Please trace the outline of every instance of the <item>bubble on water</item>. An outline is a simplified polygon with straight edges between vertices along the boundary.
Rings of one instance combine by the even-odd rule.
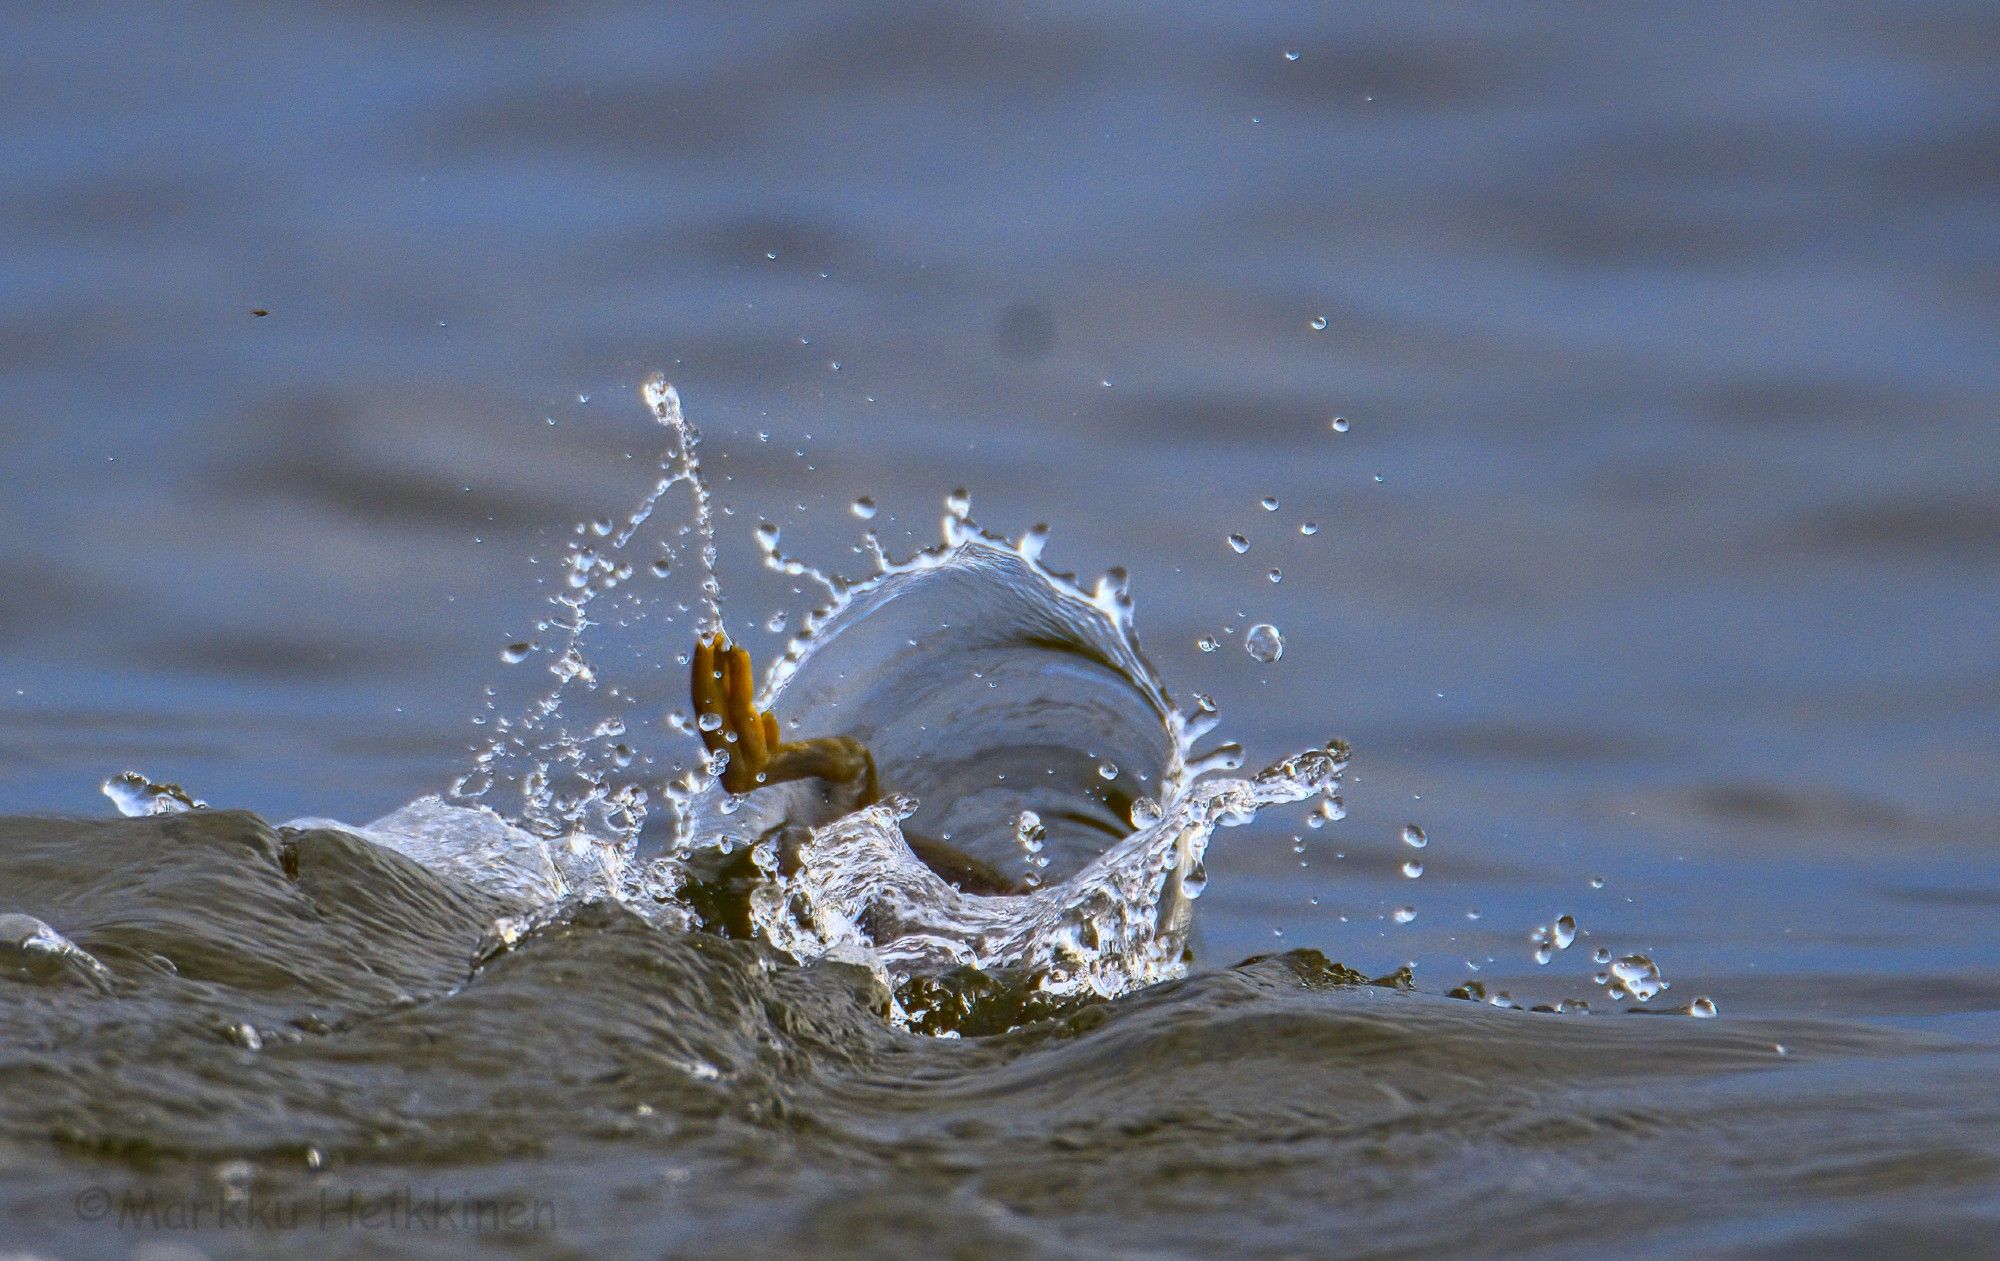
[[[1350,421],[1343,416],[1336,415],[1330,419],[1330,428],[1336,433],[1347,433],[1351,427]]]
[[[1394,912],[1392,917],[1397,924],[1406,924],[1411,922],[1417,917],[1417,910],[1412,906],[1405,905],[1399,908]]]
[[[0,913],[0,976],[35,984],[85,983],[100,989],[109,988],[113,979],[110,970],[95,957],[37,918],[21,913]]]
[[[850,504],[850,512],[857,518],[864,520],[873,519],[877,514],[878,509],[874,500],[868,496],[859,496]]]
[[[1308,521],[1301,524],[1299,528],[1299,533],[1304,536],[1312,536],[1317,534],[1319,530],[1319,526],[1316,522]]]
[[[1312,318],[1310,322],[1310,327],[1315,331],[1323,331],[1328,327],[1329,321],[1323,314]]]
[[[178,813],[206,807],[206,802],[192,796],[176,783],[155,783],[137,771],[126,771],[101,783],[100,789],[125,817],[143,817]]]
[[[1265,511],[1270,512],[1275,511],[1279,506],[1279,502],[1278,497],[1267,495],[1260,500],[1260,505]]]
[[[1274,584],[1282,582],[1282,572],[1278,567],[1273,567],[1268,571],[1267,576],[1269,581]]]
[[[1227,542],[1230,548],[1238,554],[1246,553],[1250,546],[1249,540],[1243,535],[1239,533],[1233,533],[1227,536]]]
[[[1425,870],[1424,865],[1421,861],[1413,859],[1404,862],[1401,866],[1402,875],[1410,879],[1416,879],[1422,876]]]
[[[1197,638],[1196,645],[1202,653],[1211,653],[1217,651],[1221,645],[1219,639],[1212,635],[1204,635]]]
[[[1424,848],[1427,844],[1427,835],[1422,827],[1414,823],[1406,823],[1400,831],[1400,839],[1407,845],[1414,848]]]
[[[1282,658],[1285,646],[1282,635],[1276,627],[1269,623],[1257,623],[1247,630],[1244,642],[1245,651],[1256,660],[1267,664],[1274,663]]]
[[[518,664],[527,658],[535,649],[536,645],[531,642],[522,641],[513,643],[504,648],[501,653],[501,660],[507,664]]]

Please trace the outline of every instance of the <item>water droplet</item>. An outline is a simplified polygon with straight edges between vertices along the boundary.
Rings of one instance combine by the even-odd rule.
[[[1196,642],[1198,649],[1204,653],[1211,653],[1218,650],[1221,642],[1213,635],[1202,635]]]
[[[1282,657],[1285,645],[1281,634],[1276,627],[1268,623],[1259,623],[1249,628],[1245,635],[1244,645],[1246,652],[1258,661],[1265,663],[1274,663]]]
[[[1328,326],[1328,319],[1323,315],[1319,315],[1312,318],[1310,322],[1310,327],[1315,331],[1324,331]]]
[[[1639,1002],[1647,1002],[1667,986],[1653,961],[1648,956],[1633,954],[1621,958],[1610,965],[1608,989],[1614,999],[1628,996]]]
[[[1238,554],[1246,553],[1250,546],[1249,540],[1241,534],[1231,534],[1226,538],[1230,548]]]
[[[1297,50],[1286,50],[1284,54],[1285,60],[1289,62],[1295,62],[1299,60],[1301,53]]]
[[[1141,828],[1151,827],[1163,817],[1163,811],[1158,801],[1151,796],[1141,796],[1133,801],[1130,807],[1130,820],[1134,827]]]
[[[670,560],[663,558],[652,561],[650,567],[656,577],[665,577],[670,574],[672,567]]]
[[[1024,853],[1032,858],[1041,854],[1047,839],[1047,830],[1036,811],[1024,810],[1017,816],[1015,829],[1017,841]]]
[[[1420,878],[1424,872],[1424,865],[1421,861],[1413,859],[1404,862],[1401,867],[1402,874],[1407,878],[1412,879]]]
[[[1714,1018],[1719,1014],[1717,1006],[1712,999],[1702,996],[1692,1001],[1685,1010],[1686,1015],[1696,1018]]]
[[[1099,764],[1096,769],[1099,776],[1108,781],[1116,779],[1120,773],[1118,767],[1113,763],[1107,761]]]
[[[786,628],[788,620],[788,614],[782,610],[772,614],[765,622],[765,629],[772,633],[782,633]]]
[[[1408,823],[1401,830],[1400,837],[1405,844],[1415,848],[1424,848],[1427,844],[1427,836],[1423,828],[1416,824]]]
[[[723,718],[719,713],[709,712],[701,715],[698,720],[698,725],[701,731],[710,733],[720,730],[723,725]]]
[[[867,520],[874,518],[877,514],[877,505],[871,497],[862,496],[855,499],[850,506],[851,513],[857,518]]]
[[[1299,533],[1304,536],[1312,536],[1317,534],[1319,530],[1318,524],[1314,522],[1308,521],[1300,525],[1299,529]]]
[[[1595,890],[1604,888],[1605,884],[1605,879],[1601,876],[1592,876],[1589,881],[1590,887]]]
[[[955,518],[964,519],[969,515],[970,507],[970,495],[967,489],[962,487],[954,489],[946,498],[945,503],[948,512]]]
[[[535,647],[532,642],[514,642],[501,651],[501,660],[507,664],[518,664],[533,652]]]
[[[1343,416],[1336,415],[1330,419],[1330,428],[1336,433],[1347,433],[1352,425],[1349,420]]]
[[[1267,512],[1275,511],[1279,506],[1279,500],[1274,496],[1266,495],[1260,501],[1260,506]]]
[[[1372,479],[1375,483],[1380,484],[1384,482],[1384,475],[1380,473],[1374,474]]]
[[[1397,909],[1393,914],[1394,921],[1399,924],[1406,924],[1413,921],[1417,915],[1416,909],[1412,906],[1404,906]]]
[[[1192,869],[1183,875],[1181,879],[1182,890],[1189,899],[1198,899],[1207,888],[1208,878],[1205,867],[1201,862],[1196,862]]]
[[[1267,576],[1269,581],[1274,584],[1282,582],[1282,572],[1279,568],[1273,567],[1268,571]]]
[[[1567,950],[1573,943],[1577,934],[1577,925],[1573,916],[1565,914],[1556,919],[1553,931],[1552,940],[1555,947],[1559,950]]]

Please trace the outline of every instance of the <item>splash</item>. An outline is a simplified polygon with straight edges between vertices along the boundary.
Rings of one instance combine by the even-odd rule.
[[[1087,586],[1042,564],[1047,526],[1011,540],[980,529],[963,490],[947,496],[940,543],[903,559],[889,557],[871,530],[863,540],[874,571],[857,581],[824,574],[782,553],[778,528],[760,524],[755,538],[768,568],[820,583],[828,602],[803,618],[763,681],[756,705],[780,714],[788,739],[845,734],[869,746],[891,797],[841,818],[812,819],[812,783],[780,785],[739,797],[723,791],[708,761],[652,747],[660,718],[692,750],[695,728],[683,700],[687,659],[679,647],[720,627],[713,502],[698,462],[699,437],[670,385],[655,379],[643,389],[647,408],[672,437],[654,485],[624,522],[583,522],[564,552],[548,618],[502,657],[545,660],[555,682],[513,717],[485,714],[491,733],[447,798],[427,798],[369,826],[363,835],[530,903],[594,896],[618,898],[668,920],[761,937],[801,962],[825,957],[864,964],[893,987],[960,969],[1017,974],[1037,994],[1110,996],[1185,972],[1193,904],[1206,885],[1204,854],[1217,829],[1247,822],[1264,806],[1333,794],[1348,758],[1343,744],[1308,750],[1245,779],[1236,745],[1200,746],[1218,720],[1206,697],[1183,713],[1139,649],[1125,572],[1113,569]],[[915,857],[910,837],[933,838],[1023,879],[1023,894],[985,897],[962,893]],[[692,603],[636,588],[692,568],[699,588]],[[714,897],[714,874],[725,867],[749,878],[734,899]],[[667,521],[660,504],[679,487],[691,497],[691,520]]]

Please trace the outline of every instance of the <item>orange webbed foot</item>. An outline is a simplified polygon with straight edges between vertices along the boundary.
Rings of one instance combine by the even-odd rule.
[[[720,630],[709,641],[696,641],[691,668],[691,692],[701,739],[709,752],[727,752],[728,763],[721,777],[724,788],[731,793],[748,793],[766,781],[766,772],[773,756],[783,747],[779,726],[773,713],[756,710],[753,663],[746,649],[732,645]]]

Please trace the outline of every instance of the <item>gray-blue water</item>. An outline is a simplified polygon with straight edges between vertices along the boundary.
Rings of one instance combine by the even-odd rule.
[[[859,573],[857,495],[893,550],[933,541],[943,495],[962,485],[993,529],[1050,521],[1059,568],[1129,568],[1145,650],[1179,696],[1211,692],[1253,765],[1337,734],[1353,742],[1345,820],[1312,830],[1301,807],[1218,836],[1197,918],[1198,967],[1309,947],[1373,977],[1413,962],[1419,995],[1315,990],[1263,966],[1112,1005],[1131,1040],[908,1046],[808,978],[772,1091],[657,1108],[707,1135],[691,1148],[603,1120],[642,1099],[552,1076],[493,1084],[470,1049],[428,1084],[448,1138],[381,1140],[410,1045],[369,1023],[398,1000],[342,970],[415,969],[397,985],[508,1047],[535,1005],[533,967],[517,967],[515,999],[456,990],[477,933],[447,924],[420,947],[336,935],[340,965],[261,1016],[281,1025],[324,1003],[309,1066],[253,1073],[227,1101],[122,1123],[120,1099],[212,1077],[193,1020],[272,966],[217,967],[203,991],[24,999],[0,976],[12,1089],[0,1084],[0,1242],[52,1257],[267,1250],[254,1231],[118,1232],[77,1218],[79,1189],[207,1177],[235,1153],[358,1185],[554,1188],[564,1225],[515,1240],[541,1252],[919,1251],[960,1230],[971,1252],[1326,1255],[1979,1255],[2000,1230],[2000,1129],[1990,1101],[2000,1005],[2000,113],[1993,6],[683,6],[35,6],[0,15],[0,814],[108,816],[98,782],[131,766],[273,821],[310,813],[364,821],[445,784],[463,766],[483,688],[526,689],[501,647],[531,634],[574,523],[624,512],[649,483],[658,441],[636,388],[660,369],[680,388],[721,499],[725,613],[763,654],[767,615],[809,603],[758,565],[750,530],[768,518],[806,560]],[[32,913],[105,958],[282,952],[226,893],[221,924],[138,927],[153,903],[216,866],[207,832],[151,892],[92,829],[8,821],[0,911]],[[1718,1022],[1623,1018],[1592,981],[1597,948],[1650,954],[1672,985],[1652,1006],[1713,998]],[[756,1042],[657,961],[580,1002],[571,1029],[653,994],[751,1059]],[[548,986],[687,947],[588,923],[538,957]],[[488,1236],[337,1229],[310,1242],[362,1254],[490,1246]],[[1526,1004],[1589,996],[1589,1018],[1488,1011],[1436,997],[1470,978]],[[394,920],[434,901],[343,849],[334,867],[393,885]],[[1568,913],[1582,935],[1540,968],[1531,935]],[[1265,620],[1284,630],[1283,660],[1260,664],[1240,645]],[[1779,1042],[1820,1048],[1775,1069],[1751,1055]],[[130,1079],[136,1045],[174,1068]],[[388,1040],[340,1049],[350,1019]],[[930,1095],[882,1101],[907,1074]],[[485,1148],[472,1118],[507,1115]]]

